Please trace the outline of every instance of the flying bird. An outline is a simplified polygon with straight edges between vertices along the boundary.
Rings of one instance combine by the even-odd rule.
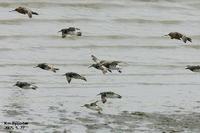
[[[105,98],[119,98],[119,99],[123,97],[121,96],[120,95],[110,91],[106,92],[102,92],[97,95],[101,95],[102,104],[103,103],[104,103],[108,100]]]
[[[112,70],[116,70],[120,73],[122,73],[121,69],[122,69],[118,64],[122,62],[118,61],[101,61],[100,63],[111,71]]]
[[[58,68],[54,68],[53,65],[52,65],[45,63],[41,63],[36,66],[34,67],[38,67],[44,70],[47,70],[52,71],[56,73],[57,70],[60,70]]]
[[[112,72],[112,70],[117,70],[120,74],[122,71],[121,70],[122,68],[118,65],[123,62],[121,61],[113,61],[101,60],[96,57],[93,55],[91,55],[92,60],[97,64],[99,65],[96,65],[97,66],[103,66],[108,69],[106,70]],[[95,66],[95,65],[92,65],[94,66],[90,66],[93,67]]]
[[[85,107],[92,110],[97,111],[99,112],[97,113],[101,113],[101,112],[103,109],[99,106],[97,104],[98,101],[96,101],[94,102],[89,104],[85,104],[82,106],[80,107]]]
[[[69,72],[67,73],[66,73],[62,76],[66,76],[66,78],[68,82],[69,84],[73,78],[76,79],[80,79],[86,81],[87,81],[85,77],[73,72]]]
[[[110,72],[112,71],[110,70],[103,65],[99,63],[95,63],[97,64],[93,64],[88,67],[89,68],[91,68],[92,67],[102,71],[103,74],[105,74],[109,71]]]
[[[31,17],[32,19],[32,15],[40,15],[38,13],[31,10],[27,8],[23,7],[19,7],[15,9],[10,11],[10,12],[14,11],[18,11],[17,12],[25,15],[26,13],[30,19]]]
[[[33,83],[23,82],[17,81],[16,84],[13,85],[23,89],[31,89],[36,90],[38,87],[32,84],[35,84]]]
[[[185,69],[188,69],[192,71],[193,72],[200,72],[200,66],[199,65],[193,66],[188,65],[188,67],[187,65]]]
[[[185,43],[188,41],[192,42],[192,39],[191,38],[184,35],[178,32],[171,32],[168,34],[164,36],[170,36],[171,39],[175,39],[179,40],[183,39],[181,40]]]
[[[62,29],[61,30],[57,32],[62,32],[62,38],[65,38],[67,34],[68,35],[70,35],[74,36],[72,35],[78,36],[82,36],[82,33],[81,33],[79,28],[71,27]]]

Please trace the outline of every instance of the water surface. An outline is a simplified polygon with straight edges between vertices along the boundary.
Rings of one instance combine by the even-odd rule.
[[[194,0],[109,0],[78,0],[74,1],[64,0],[53,1],[49,0],[23,0],[19,1],[13,0],[6,1],[0,0],[0,80],[0,118],[1,122],[10,121],[22,121],[29,122],[28,128],[24,130],[14,130],[17,132],[47,133],[52,132],[63,132],[64,130],[74,133],[78,132],[93,133],[111,132],[116,133],[127,132],[148,132],[152,132],[156,133],[165,132],[190,132],[192,133],[200,131],[200,96],[199,98],[200,75],[184,69],[186,65],[196,65],[200,64],[200,44],[199,46],[200,38],[200,0]],[[94,69],[87,69],[92,62],[90,58],[91,53],[102,59],[115,60],[120,60],[128,63],[123,66],[122,74],[115,72],[105,75]],[[103,91],[113,91],[123,96],[120,100],[109,100],[107,104],[100,104],[103,108],[102,115],[81,107],[85,103],[92,102],[100,98],[95,95]],[[192,45],[188,45],[178,40],[172,40],[162,36],[172,31],[176,31],[184,33],[193,39]],[[74,26],[80,28],[83,33],[83,37],[74,37],[62,38],[58,31],[69,26]],[[73,80],[71,84],[67,84],[65,78],[60,75],[70,71],[76,72],[86,75],[88,82]],[[27,16],[9,11],[19,6],[23,6],[28,7],[41,14],[30,19]],[[22,81],[35,82],[39,90],[21,90],[12,85],[18,81]],[[44,62],[53,64],[61,70],[55,73],[39,69],[33,68],[36,64]],[[1,132],[6,132],[1,123]]]

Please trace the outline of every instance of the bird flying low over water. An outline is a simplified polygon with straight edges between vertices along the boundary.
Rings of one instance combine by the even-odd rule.
[[[103,109],[99,106],[97,105],[98,101],[96,101],[94,102],[89,104],[85,104],[82,106],[80,107],[85,107],[92,110],[97,111],[99,112],[97,113],[101,113],[101,112]]]
[[[104,103],[108,100],[105,98],[122,98],[122,96],[120,96],[120,95],[110,91],[106,92],[102,92],[97,95],[101,95],[102,104],[103,103]]]
[[[36,66],[34,67],[38,67],[44,70],[47,70],[52,71],[56,73],[57,70],[60,70],[58,68],[54,68],[53,65],[52,65],[45,63],[41,63]]]
[[[73,72],[69,72],[67,73],[66,73],[62,76],[66,76],[66,78],[68,82],[69,84],[73,78],[76,79],[80,79],[86,81],[87,81],[85,77]]]
[[[175,39],[179,40],[183,39],[181,40],[185,43],[188,41],[192,42],[192,39],[178,32],[171,32],[168,34],[164,36],[170,36],[171,39]]]
[[[101,64],[99,63],[95,63],[97,64],[93,64],[88,67],[89,68],[93,67],[97,69],[102,71],[103,74],[106,74],[109,70],[109,72],[113,72]]]
[[[187,65],[185,69],[188,69],[194,72],[200,72],[200,66],[199,65],[193,66],[188,65],[188,67]]]
[[[122,73],[121,69],[122,69],[118,64],[122,62],[119,61],[101,61],[100,63],[107,68],[112,72],[111,70],[116,70],[120,73]]]
[[[121,70],[122,68],[118,65],[123,62],[121,61],[112,61],[100,60],[96,57],[93,55],[91,55],[92,60],[97,64],[99,65],[97,66],[102,66],[106,68],[108,70],[106,71],[112,72],[112,70],[117,70],[120,74],[122,71]],[[91,65],[90,67],[92,67],[96,68],[95,65]],[[104,72],[103,72],[104,74],[106,73]]]
[[[14,11],[18,11],[16,12],[23,14],[27,14],[29,18],[32,18],[32,15],[40,15],[36,12],[33,12],[33,11],[27,8],[23,7],[19,7],[15,9],[10,11],[10,12]]]
[[[78,36],[82,36],[82,33],[81,33],[79,28],[71,27],[63,29],[62,29],[59,31],[57,32],[62,32],[62,38],[65,38],[67,34],[68,35],[73,35]]]
[[[13,85],[23,89],[31,89],[36,90],[38,87],[32,84],[35,84],[33,83],[23,82],[17,81],[16,84]]]

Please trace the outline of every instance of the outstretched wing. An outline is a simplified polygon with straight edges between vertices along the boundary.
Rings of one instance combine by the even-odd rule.
[[[77,79],[81,79],[82,80],[87,81],[85,77],[80,75],[81,74],[74,73],[73,76],[73,78]]]
[[[69,84],[71,81],[71,77],[67,76],[66,78]]]
[[[97,104],[99,101],[98,100],[90,104],[90,106],[97,106]]]
[[[99,63],[100,61],[98,58],[93,55],[91,55],[92,60],[96,63]]]
[[[27,15],[28,13],[29,18],[32,18],[32,11],[31,10],[27,10]]]
[[[182,39],[185,44],[187,40],[187,37],[186,36],[182,36]]]

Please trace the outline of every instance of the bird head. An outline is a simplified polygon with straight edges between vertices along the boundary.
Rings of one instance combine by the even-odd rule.
[[[61,76],[66,76],[68,74],[64,73],[66,74],[62,74]]]
[[[88,68],[95,67],[95,64],[93,64],[88,67]]]
[[[170,36],[170,32],[169,34],[163,35],[166,36]]]
[[[89,107],[89,104],[85,104],[80,107]]]
[[[187,36],[187,40],[191,42],[192,42],[192,39],[188,37]]]
[[[36,68],[40,66],[38,65],[37,65],[32,68]]]
[[[13,9],[15,10],[10,10],[9,12],[17,11],[17,9]]]
[[[20,83],[18,80],[13,86],[18,86]]]
[[[61,31],[57,31],[59,32],[63,32],[63,29],[59,30]]]
[[[188,69],[192,66],[189,65],[188,64],[185,68],[186,69]]]

